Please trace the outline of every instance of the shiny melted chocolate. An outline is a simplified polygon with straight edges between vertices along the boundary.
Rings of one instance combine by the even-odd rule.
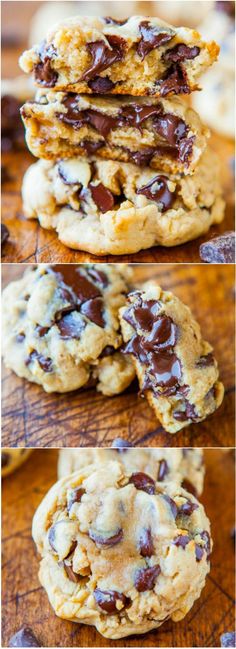
[[[87,48],[91,56],[92,60],[92,64],[85,72],[82,76],[81,81],[90,81],[94,79],[101,72],[105,70],[116,62],[121,61],[124,57],[125,53],[126,41],[122,38],[116,35],[107,35],[106,40],[96,41],[87,44]]]
[[[157,175],[152,179],[144,186],[136,190],[136,193],[145,195],[149,200],[157,202],[161,207],[162,212],[164,212],[171,208],[175,200],[176,196],[176,189],[173,193],[169,190],[167,180],[168,182],[168,177],[161,175]]]
[[[139,30],[141,37],[137,47],[137,53],[140,57],[143,60],[148,53],[153,50],[163,45],[171,40],[174,36],[174,32],[168,30],[168,31],[163,28],[158,28],[158,26],[153,27],[148,21],[142,21],[139,26]]]

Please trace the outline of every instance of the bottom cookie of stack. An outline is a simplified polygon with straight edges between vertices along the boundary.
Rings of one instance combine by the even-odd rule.
[[[133,164],[93,158],[72,158],[55,162],[40,160],[29,168],[24,177],[22,193],[25,216],[38,219],[43,228],[56,230],[59,238],[66,246],[99,255],[134,253],[155,245],[172,246],[178,245],[198,237],[206,232],[213,223],[220,223],[224,215],[224,208],[219,179],[219,165],[217,156],[208,148],[203,154],[193,175],[181,177],[160,173],[148,167],[141,168]]]

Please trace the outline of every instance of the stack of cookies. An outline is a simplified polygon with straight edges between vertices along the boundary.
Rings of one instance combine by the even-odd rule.
[[[42,159],[27,171],[23,185],[24,212],[28,218],[38,218],[43,227],[56,230],[61,241],[67,246],[99,255],[133,253],[157,244],[168,246],[180,244],[197,237],[207,231],[212,223],[218,223],[223,219],[224,206],[219,185],[218,163],[215,154],[207,147],[208,130],[202,125],[198,116],[178,95],[186,95],[198,88],[198,78],[217,58],[219,48],[215,42],[205,43],[195,30],[173,27],[156,18],[134,16],[124,21],[116,21],[110,18],[94,18],[74,17],[50,30],[45,41],[22,55],[20,65],[25,72],[34,72],[35,81],[39,88],[34,101],[28,102],[22,107],[22,117],[26,127],[27,143],[33,154]]]

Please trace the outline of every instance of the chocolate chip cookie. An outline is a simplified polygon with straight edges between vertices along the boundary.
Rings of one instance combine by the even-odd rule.
[[[32,451],[32,449],[18,448],[2,448],[1,453],[1,472],[2,478],[9,474],[13,472],[23,463],[24,463]]]
[[[20,59],[20,66],[24,72],[33,73],[37,85],[67,92],[107,94],[127,94],[136,96],[149,95],[164,97],[175,94],[187,94],[198,88],[198,79],[201,73],[217,59],[219,48],[214,41],[205,43],[197,31],[182,27],[173,27],[155,17],[133,16],[120,22],[110,18],[88,17],[77,16],[66,20],[56,25],[48,32],[46,40],[23,53]]]
[[[154,481],[152,477],[142,472],[128,473],[119,462],[108,462],[100,466],[91,465],[61,480],[52,487],[38,508],[33,521],[33,538],[42,557],[39,578],[48,595],[51,604],[58,616],[76,622],[94,625],[102,635],[114,640],[136,633],[144,633],[159,626],[167,619],[177,621],[183,619],[201,593],[209,567],[209,557],[211,550],[210,526],[202,505],[187,491],[173,483],[162,485]]]
[[[132,273],[128,267],[96,264],[78,265],[59,265],[43,265],[27,270],[22,278],[9,284],[3,292],[2,330],[3,336],[3,355],[5,364],[19,376],[42,385],[47,392],[64,392],[77,389],[83,386],[96,385],[97,389],[108,395],[115,394],[125,389],[133,379],[135,374],[131,361],[127,363],[119,349],[122,343],[117,310],[125,303],[125,296]]]
[[[141,166],[149,165],[153,168],[175,173],[192,173],[206,147],[209,132],[201,123],[196,113],[178,99],[162,99],[138,97],[101,97],[49,91],[39,91],[34,102],[27,102],[20,111],[26,128],[26,136],[28,147],[36,157],[51,159],[91,155],[95,154],[101,158],[132,162]]]
[[[148,282],[142,290],[131,293],[128,297],[126,307],[122,307],[120,311],[120,318],[123,337],[126,342],[123,353],[133,358],[142,391],[147,397],[157,416],[166,431],[174,433],[193,422],[200,422],[217,409],[222,402],[224,391],[223,385],[219,380],[219,372],[211,345],[202,338],[200,327],[193,317],[189,308],[170,292],[164,291],[154,282]]]
[[[208,231],[211,224],[221,222],[224,215],[224,204],[219,183],[219,165],[217,156],[208,148],[202,156],[192,176],[181,176],[159,173],[149,167],[141,168],[134,164],[102,160],[97,157],[63,159],[57,162],[40,161],[30,167],[25,174],[22,193],[25,215],[29,218],[38,218],[43,228],[56,230],[59,238],[68,247],[85,251],[97,255],[134,253],[155,245],[174,246],[193,239]]]
[[[78,448],[74,449],[64,448],[59,451],[58,470],[58,477],[61,478],[85,467],[91,463],[101,464],[113,460],[117,460],[123,465],[125,472],[142,472],[146,473],[156,481],[163,483],[174,481],[192,493],[196,496],[202,495],[205,469],[202,449],[194,449],[188,448],[184,449],[162,448],[133,448],[121,446],[117,448]]]

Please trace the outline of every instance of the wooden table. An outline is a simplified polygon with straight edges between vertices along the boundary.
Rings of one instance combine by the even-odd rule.
[[[163,288],[173,290],[176,295],[191,307],[202,328],[203,334],[213,345],[220,370],[220,374],[225,386],[225,396],[222,406],[210,417],[201,424],[193,424],[175,435],[165,433],[145,400],[138,396],[137,384],[133,383],[122,395],[111,398],[105,397],[92,390],[84,390],[63,394],[46,394],[41,387],[19,378],[11,371],[3,369],[2,404],[2,444],[6,446],[109,446],[115,437],[121,436],[140,446],[234,446],[234,363],[233,348],[234,326],[234,267],[230,265],[207,266],[193,265],[138,265],[133,268],[137,282],[152,278],[156,278]],[[23,270],[21,266],[3,265],[3,284],[8,282],[22,274]]]
[[[55,616],[50,606],[45,592],[39,583],[37,575],[38,567],[38,559],[31,535],[31,524],[33,513],[44,495],[56,479],[57,450],[41,450],[37,449],[20,469],[3,481],[3,502],[2,507],[3,525],[2,598],[2,644],[6,647],[11,636],[23,625],[30,625],[43,646],[76,647],[204,647],[220,647],[220,634],[234,629],[234,545],[230,533],[234,523],[234,464],[232,451],[211,450],[204,451],[207,468],[204,493],[202,499],[211,522],[214,545],[211,564],[211,571],[202,594],[184,620],[177,623],[169,621],[158,629],[143,636],[135,636],[117,641],[110,641],[102,637],[94,628],[64,621]]]

